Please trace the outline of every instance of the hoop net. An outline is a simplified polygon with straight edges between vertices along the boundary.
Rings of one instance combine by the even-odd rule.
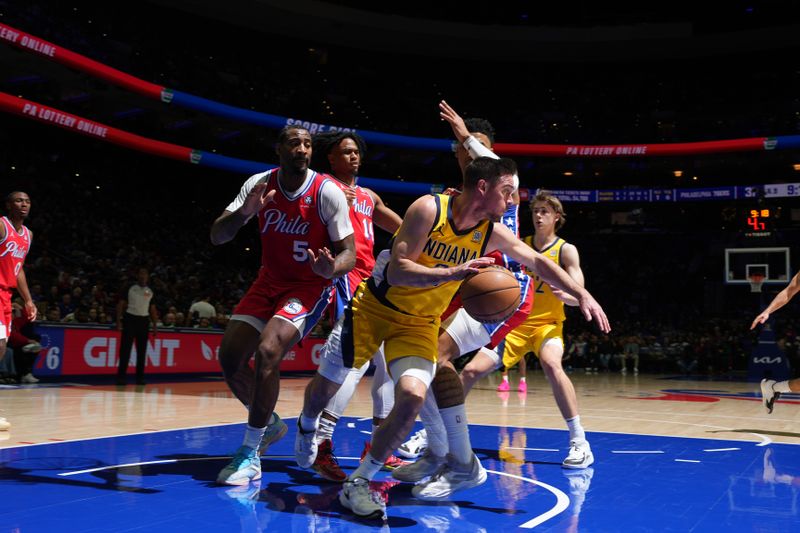
[[[749,277],[749,281],[751,289],[751,293],[758,293],[762,292],[761,289],[763,283],[765,279],[765,276],[761,274],[754,274]]]

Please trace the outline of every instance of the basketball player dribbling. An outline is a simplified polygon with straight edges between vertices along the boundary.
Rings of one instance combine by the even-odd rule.
[[[385,516],[385,500],[371,492],[368,483],[383,466],[386,459],[408,434],[421,407],[428,387],[433,379],[437,359],[440,317],[466,275],[494,262],[482,256],[486,249],[497,249],[524,264],[543,278],[577,298],[587,319],[597,320],[602,330],[610,329],[602,308],[586,290],[579,286],[561,269],[526,246],[501,224],[490,221],[499,219],[511,204],[516,166],[510,159],[478,158],[467,166],[462,194],[454,198],[439,194],[422,197],[411,205],[389,248],[379,255],[372,277],[360,285],[345,314],[328,339],[318,373],[308,385],[295,446],[295,456],[299,465],[308,468],[313,464],[317,451],[315,437],[319,414],[347,376],[349,369],[368,361],[382,342],[389,372],[395,382],[395,405],[383,424],[374,432],[372,449],[345,482],[339,502],[361,518],[379,518]],[[486,473],[471,448],[463,419],[464,440],[450,450],[446,467],[436,477],[430,499],[445,499],[455,491],[481,485],[486,479]]]
[[[782,393],[800,393],[800,378],[778,382],[766,379],[762,380],[760,385],[763,403],[768,413],[772,413],[775,401],[779,398]],[[777,294],[765,310],[760,313],[754,320],[751,325],[751,330],[760,324],[764,324],[769,318],[770,314],[787,304],[800,290],[800,272],[792,278],[788,286]]]
[[[420,416],[425,428],[399,447],[399,453],[410,458],[416,457],[424,448],[425,454],[414,463],[399,468],[392,474],[397,480],[416,482],[434,474],[445,464],[451,441],[464,441],[459,421],[464,419],[465,392],[451,361],[475,350],[480,350],[474,358],[489,361],[493,370],[501,360],[493,349],[515,327],[523,322],[532,308],[533,296],[529,277],[518,262],[504,254],[492,250],[489,256],[513,273],[520,287],[520,304],[506,321],[483,324],[474,319],[461,306],[457,296],[442,318],[444,332],[440,335],[438,347],[439,355],[437,375],[431,388],[435,394],[427,394]],[[463,120],[450,105],[443,101],[439,105],[441,118],[449,123],[458,142],[456,156],[462,175],[470,161],[478,157],[500,158],[491,151],[494,141],[494,128],[484,119]],[[518,237],[519,178],[515,175],[511,204],[499,220]],[[418,490],[423,497],[429,492],[423,487]]]
[[[36,318],[37,310],[29,291],[23,264],[32,243],[33,234],[24,224],[24,220],[28,217],[31,205],[31,200],[25,192],[15,191],[7,195],[6,200],[7,216],[0,217],[0,361],[6,355],[7,341],[11,331],[12,311],[12,293],[15,287],[23,299],[26,317],[32,321]],[[10,423],[4,418],[0,417],[0,430],[6,430],[10,429]]]
[[[271,444],[283,436],[287,429],[274,412],[280,385],[279,364],[284,355],[314,327],[332,298],[333,289],[332,280],[346,274],[355,265],[355,246],[347,201],[343,192],[332,180],[308,168],[313,146],[311,136],[305,128],[287,125],[279,134],[276,152],[280,161],[279,168],[252,176],[246,181],[237,197],[211,227],[211,241],[217,245],[230,241],[251,218],[257,217],[262,249],[261,266],[257,278],[235,309],[222,339],[219,357],[225,379],[234,394],[249,410],[248,423],[243,442],[230,463],[218,474],[217,483],[242,486],[261,477],[260,454]],[[255,370],[248,365],[255,352]]]
[[[399,227],[402,221],[401,217],[386,205],[374,191],[357,185],[357,176],[366,151],[366,146],[362,138],[355,132],[334,132],[315,135],[313,139],[313,167],[331,176],[336,184],[343,190],[350,206],[350,217],[354,232],[356,251],[356,264],[352,270],[335,281],[334,322],[338,321],[359,284],[371,275],[376,261],[373,254],[374,238],[373,223],[392,235]],[[341,469],[333,452],[332,438],[337,422],[344,412],[355,392],[355,388],[370,366],[368,362],[360,367],[351,370],[342,386],[323,411],[320,418],[320,426],[317,433],[318,453],[312,468],[327,480],[342,482],[347,476]],[[382,353],[377,353],[373,360],[376,366],[372,384],[373,412],[373,430],[386,418],[394,403],[394,384],[387,374]],[[406,463],[391,454],[386,461],[386,468],[395,468]],[[365,455],[370,445],[369,440],[365,445]]]

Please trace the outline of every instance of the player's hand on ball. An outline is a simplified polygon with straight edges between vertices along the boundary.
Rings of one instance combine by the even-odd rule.
[[[479,273],[480,269],[494,264],[494,259],[489,257],[479,257],[481,258],[473,259],[454,268],[454,279],[457,280],[464,279],[467,275]]]

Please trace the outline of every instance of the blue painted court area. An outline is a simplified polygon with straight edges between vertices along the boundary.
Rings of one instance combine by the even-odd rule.
[[[389,500],[387,531],[501,531],[535,527],[535,531],[797,531],[800,523],[800,446],[746,442],[602,433],[589,434],[597,463],[585,471],[566,471],[559,465],[566,453],[566,431],[471,426],[473,445],[490,473],[485,485],[456,494],[452,502],[428,503],[412,498],[409,484],[398,484],[382,472],[374,487],[384,490]],[[364,524],[343,513],[337,498],[339,487],[295,466],[292,454],[294,428],[263,457],[264,478],[248,487],[220,487],[213,480],[241,441],[242,425],[211,427],[5,449],[0,452],[0,531],[250,531],[380,531],[381,523]],[[354,468],[372,421],[343,418],[335,432],[336,452],[346,472]]]

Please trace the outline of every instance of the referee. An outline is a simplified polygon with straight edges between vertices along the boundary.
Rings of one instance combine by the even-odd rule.
[[[136,385],[145,385],[144,374],[147,347],[148,325],[148,316],[152,324],[154,338],[157,330],[157,312],[155,306],[151,302],[154,292],[147,286],[149,274],[146,268],[139,268],[137,275],[137,283],[130,287],[127,294],[127,299],[121,297],[117,307],[117,327],[121,332],[121,338],[119,356],[119,365],[117,377],[117,385],[126,385],[126,374],[130,358],[132,345],[135,339],[137,352],[136,365]]]

